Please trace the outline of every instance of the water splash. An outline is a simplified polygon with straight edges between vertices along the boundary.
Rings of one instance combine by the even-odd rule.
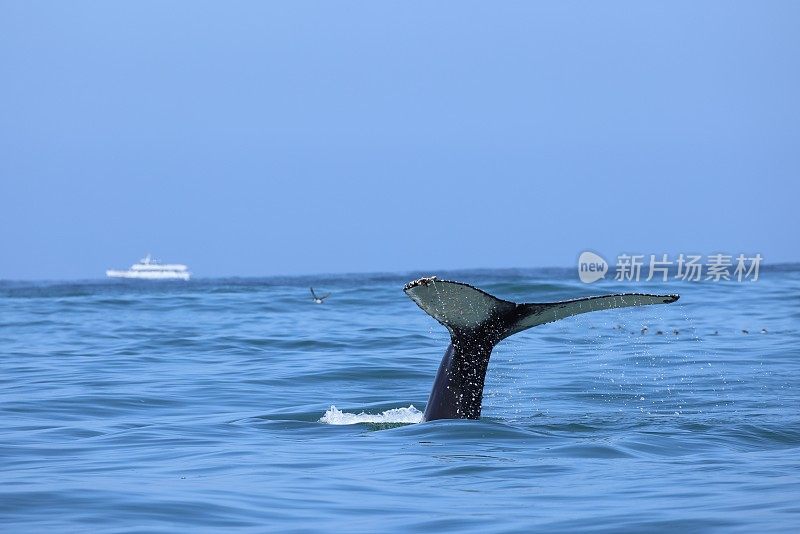
[[[402,423],[411,424],[421,422],[424,414],[412,405],[406,408],[400,408],[390,409],[378,414],[370,414],[363,412],[357,414],[339,411],[333,404],[318,421],[320,422],[333,425],[349,425],[363,423]]]

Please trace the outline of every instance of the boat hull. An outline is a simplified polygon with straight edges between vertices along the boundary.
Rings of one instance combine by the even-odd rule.
[[[106,273],[107,277],[112,278],[137,279],[156,280],[189,280],[191,276],[189,272],[181,271],[136,271],[130,270],[126,271],[118,270],[107,270]]]

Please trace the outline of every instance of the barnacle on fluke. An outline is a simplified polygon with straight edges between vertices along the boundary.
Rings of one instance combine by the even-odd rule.
[[[427,286],[437,280],[437,276],[431,276],[429,277],[423,277],[408,283],[404,286],[404,290],[408,290],[416,286],[421,285]]]

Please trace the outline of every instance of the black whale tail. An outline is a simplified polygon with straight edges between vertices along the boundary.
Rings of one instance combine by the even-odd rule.
[[[405,286],[404,291],[421,308],[443,325],[453,334],[457,334],[489,328],[491,333],[499,336],[497,341],[530,328],[576,315],[600,310],[676,302],[679,295],[658,295],[634,293],[596,296],[549,303],[515,303],[500,299],[465,283],[442,280],[432,277],[413,281]]]
[[[408,283],[404,289],[405,293],[426,312],[447,328],[451,335],[451,343],[441,363],[426,409],[425,420],[448,418],[479,418],[484,380],[492,348],[501,340],[530,328],[575,315],[599,310],[675,302],[680,296],[630,293],[590,297],[550,303],[516,303],[500,299],[467,284],[428,277]]]

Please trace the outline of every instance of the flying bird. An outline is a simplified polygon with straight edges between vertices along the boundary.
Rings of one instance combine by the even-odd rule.
[[[322,304],[324,300],[330,296],[330,293],[320,297],[314,291],[313,287],[310,288],[310,289],[314,302],[318,304]]]

